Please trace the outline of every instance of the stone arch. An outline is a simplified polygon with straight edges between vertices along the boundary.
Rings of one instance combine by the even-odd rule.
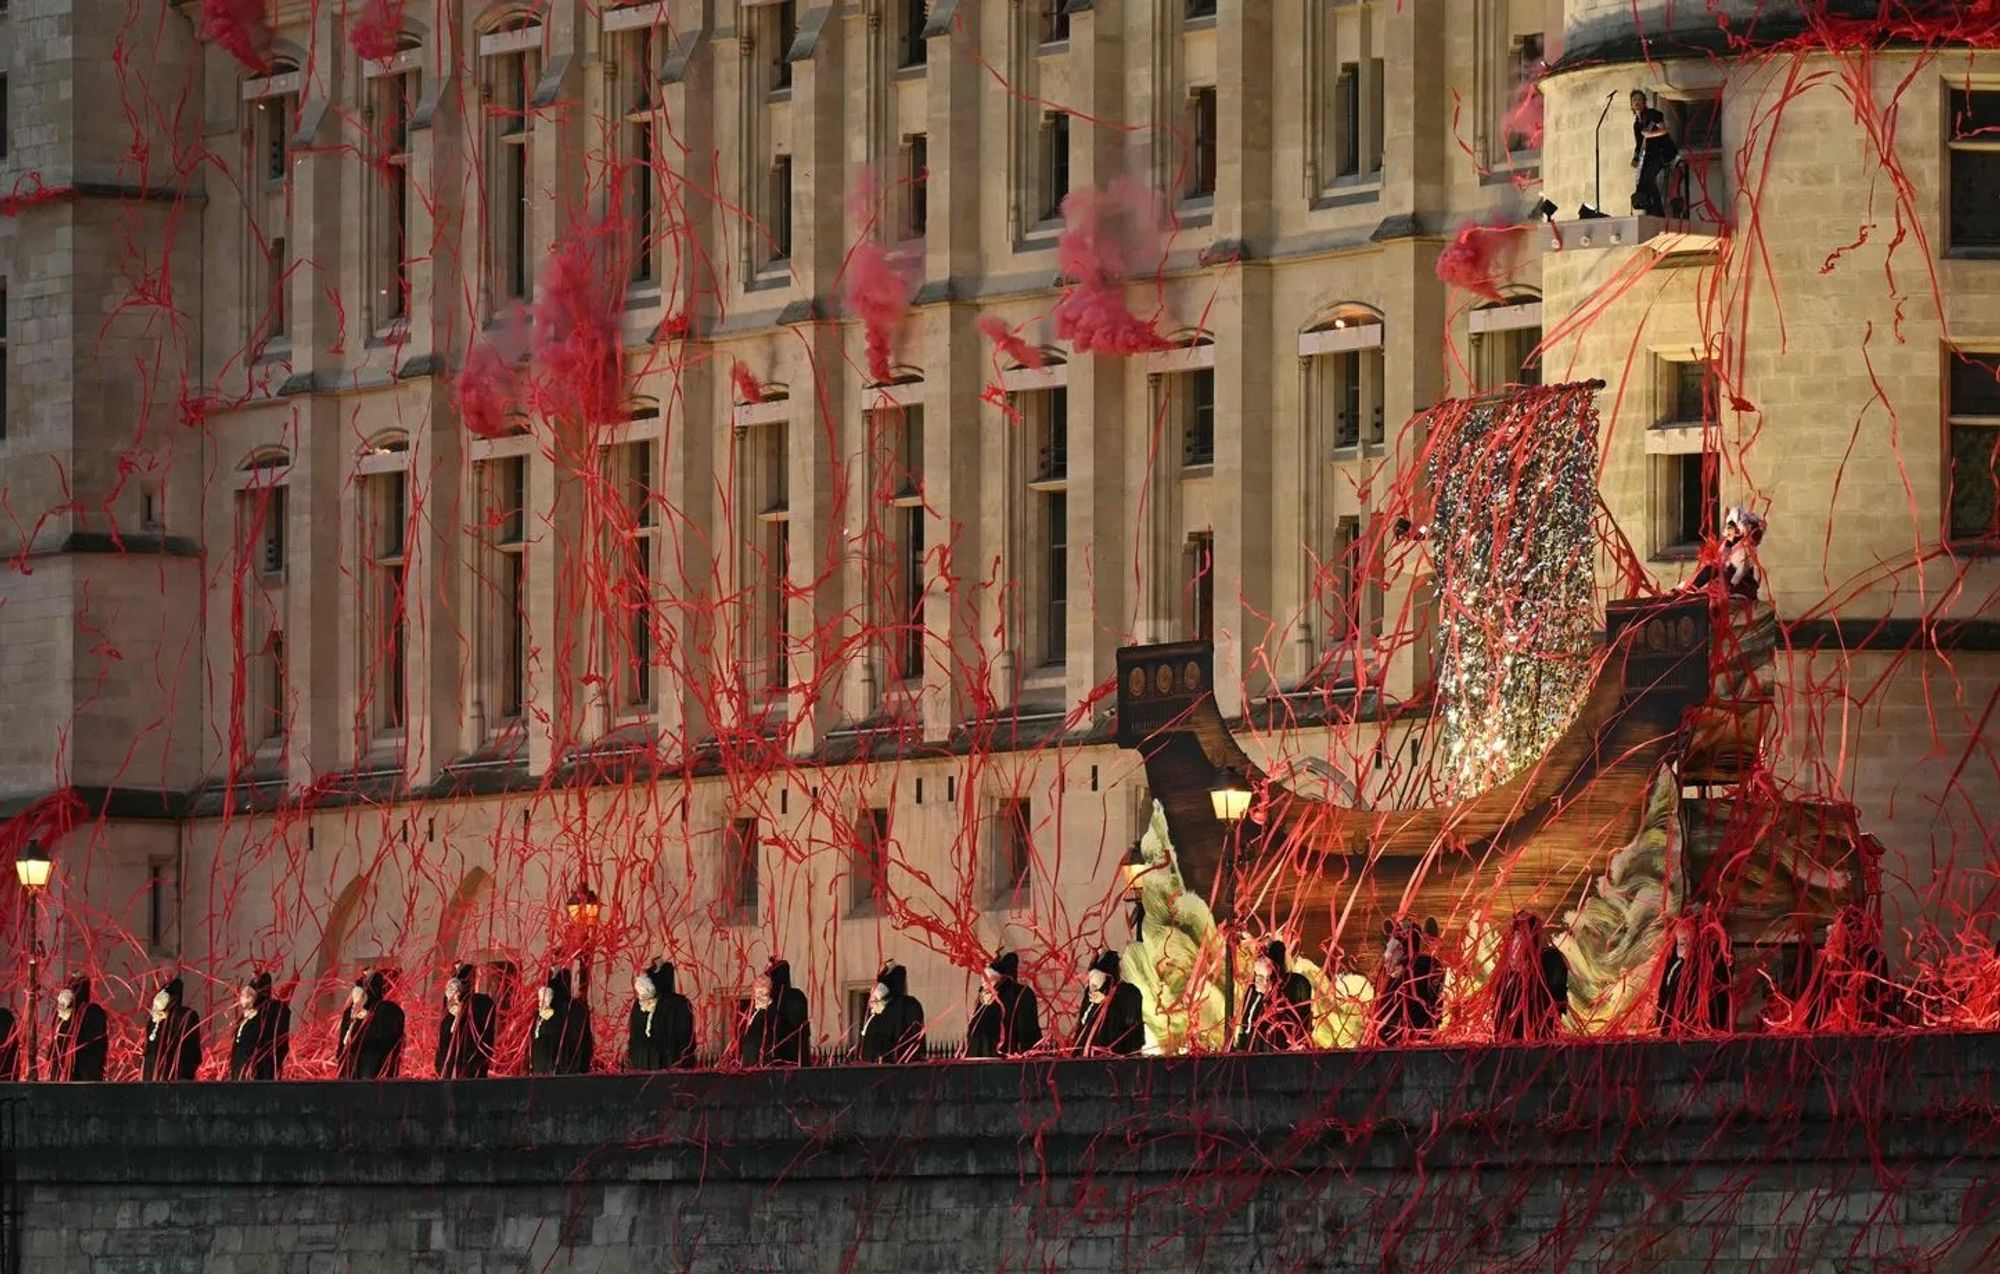
[[[1321,332],[1370,325],[1385,325],[1384,315],[1376,307],[1357,301],[1340,301],[1320,307],[1302,330],[1306,332]]]

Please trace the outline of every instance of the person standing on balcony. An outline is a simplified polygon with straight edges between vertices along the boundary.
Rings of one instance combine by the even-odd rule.
[[[199,1015],[184,1003],[184,985],[181,978],[173,977],[151,999],[142,1058],[141,1079],[146,1082],[192,1082],[196,1079],[201,1059]]]
[[[751,1012],[745,1021],[738,1047],[740,1061],[745,1066],[802,1066],[807,1064],[810,1039],[808,1007],[803,993],[791,985],[789,963],[783,960],[774,960],[753,986]]]
[[[537,1012],[531,1023],[527,1073],[534,1076],[588,1074],[592,1068],[594,1049],[588,1007],[572,995],[570,970],[560,968],[552,971],[538,993]]]
[[[387,974],[375,969],[357,979],[340,1019],[336,1055],[339,1077],[350,1079],[375,1079],[399,1077],[405,1030],[405,1013],[392,998]]]
[[[920,1001],[907,991],[907,971],[899,964],[892,962],[882,968],[869,998],[869,1013],[861,1031],[860,1050],[862,1061],[874,1063],[910,1063],[921,1059],[925,1032],[924,1012]]]
[[[1105,949],[1093,962],[1086,973],[1084,998],[1073,1047],[1080,1056],[1100,1056],[1135,1055],[1141,1052],[1144,1042],[1143,1003],[1138,989],[1121,978],[1119,953]]]
[[[267,972],[259,972],[239,989],[237,998],[238,1020],[232,1034],[229,1062],[229,1077],[232,1081],[275,1080],[282,1077],[289,1047],[289,1004],[273,997],[273,977]]]
[[[1283,942],[1272,940],[1253,964],[1251,990],[1246,998],[1233,1049],[1240,1052],[1271,1052],[1292,1050],[1309,1044],[1312,997],[1311,983],[1304,975],[1289,971],[1288,956]]]
[[[490,1075],[496,1039],[496,1010],[492,998],[474,991],[474,965],[460,964],[444,988],[444,1010],[440,1020],[434,1059],[434,1071],[438,1078],[455,1079],[485,1078]]]
[[[1566,959],[1549,939],[1541,917],[1524,909],[1515,916],[1493,979],[1495,1006],[1494,1036],[1497,1041],[1543,1042],[1557,1037],[1568,1002],[1569,967]]]
[[[979,1005],[967,1030],[967,1056],[971,1058],[998,1058],[1022,1055],[1037,1047],[1043,1038],[1037,994],[1018,980],[1019,953],[1010,951],[997,954],[986,967],[979,992]]]
[[[688,998],[676,990],[676,968],[671,962],[658,961],[634,977],[635,1000],[628,1017],[628,1067],[638,1072],[690,1067],[694,1064],[695,1046],[693,1012]]]
[[[1630,104],[1633,115],[1634,150],[1631,165],[1638,170],[1637,184],[1633,196],[1633,209],[1639,214],[1660,217],[1667,216],[1665,187],[1668,174],[1680,148],[1669,132],[1664,112],[1649,105],[1646,91],[1636,88],[1630,95]]]
[[[105,1078],[109,1040],[108,1016],[102,1007],[92,1001],[90,979],[78,976],[56,995],[57,1018],[52,1043],[51,1078],[58,1082],[102,1082]]]
[[[1425,929],[1408,920],[1389,921],[1373,1008],[1376,1041],[1388,1047],[1423,1043],[1432,1037],[1439,1017],[1444,972],[1425,948],[1427,938],[1437,933],[1434,921]]]

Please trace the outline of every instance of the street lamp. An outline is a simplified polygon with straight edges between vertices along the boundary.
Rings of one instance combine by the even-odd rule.
[[[38,1005],[40,941],[39,926],[39,903],[41,894],[48,884],[52,873],[52,862],[38,841],[29,840],[19,852],[15,863],[19,884],[27,891],[29,903],[28,922],[28,986],[27,1019],[28,1081],[39,1080]]]
[[[578,956],[578,998],[586,1002],[590,976],[591,952],[595,928],[601,915],[601,905],[597,894],[586,884],[580,884],[565,900],[565,909],[572,924],[585,932]]]
[[[1235,767],[1225,767],[1217,773],[1209,792],[1213,814],[1227,829],[1221,884],[1227,895],[1218,897],[1225,960],[1224,1003],[1225,1049],[1229,1047],[1233,1023],[1236,967],[1234,925],[1234,860],[1241,823],[1249,813],[1253,797],[1250,785]]]

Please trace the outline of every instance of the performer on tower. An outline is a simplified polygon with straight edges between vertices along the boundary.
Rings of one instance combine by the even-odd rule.
[[[496,1045],[497,1025],[496,1007],[492,998],[475,990],[475,967],[470,964],[460,964],[445,985],[443,1011],[440,1018],[434,1057],[434,1072],[440,1079],[483,1079],[490,1075]]]

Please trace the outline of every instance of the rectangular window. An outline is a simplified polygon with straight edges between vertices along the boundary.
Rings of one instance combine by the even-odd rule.
[[[1545,50],[1545,35],[1538,32],[1517,35],[1512,43],[1512,61],[1511,92],[1502,120],[1503,144],[1509,154],[1539,152],[1540,139],[1521,129],[1522,113],[1516,109],[1516,104],[1524,100],[1526,94],[1536,92],[1531,87],[1541,76]]]
[[[889,811],[885,808],[869,808],[862,810],[855,826],[855,847],[849,887],[849,914],[873,914],[883,893],[890,833]]]
[[[618,171],[620,201],[628,235],[630,284],[651,284],[655,278],[654,254],[659,238],[655,217],[653,98],[655,77],[655,27],[641,26],[619,35],[617,72],[612,91],[618,95],[620,112]]]
[[[1213,18],[1217,13],[1217,0],[1186,0],[1185,11],[1187,18],[1192,19]]]
[[[1071,118],[1066,112],[1047,112],[1042,118],[1043,162],[1040,185],[1039,216],[1042,221],[1052,221],[1061,218],[1063,202],[1069,193],[1071,154]]]
[[[268,340],[281,342],[289,337],[288,308],[288,252],[285,237],[275,237],[269,240],[267,258],[267,286]]]
[[[289,167],[289,132],[297,111],[297,98],[291,95],[280,95],[260,102],[260,113],[263,119],[263,179],[268,184],[279,184],[285,181]]]
[[[1353,61],[1341,64],[1336,80],[1334,92],[1337,111],[1335,176],[1340,177],[1357,176],[1360,171],[1363,134],[1361,66]]]
[[[259,492],[257,498],[261,508],[258,515],[260,519],[257,570],[266,580],[282,580],[286,570],[286,503],[287,487],[280,485]]]
[[[787,584],[789,567],[788,426],[781,420],[748,427],[743,440],[740,464],[740,501],[746,520],[742,554],[746,601],[741,656],[746,691],[776,698],[785,694],[789,685],[789,653]]]
[[[1070,34],[1070,16],[1066,11],[1067,0],[1037,0],[1039,12],[1039,39],[1042,44],[1067,42]]]
[[[1677,454],[1653,455],[1656,520],[1656,557],[1685,557],[1698,550],[1705,538],[1714,534],[1721,520],[1716,490],[1717,454],[1707,449]]]
[[[611,448],[611,476],[620,512],[609,547],[616,582],[606,626],[612,664],[615,670],[619,706],[628,711],[649,712],[654,704],[653,573],[659,523],[655,485],[655,445],[648,439]]]
[[[724,899],[729,923],[736,926],[757,924],[760,896],[760,830],[758,820],[751,818],[738,818],[730,821],[725,830],[724,843]]]
[[[5,281],[0,279],[0,440],[7,439],[9,430],[9,400],[7,390],[8,371],[10,367],[8,355],[8,299]]]
[[[928,0],[901,0],[902,19],[901,28],[901,51],[900,66],[906,68],[924,66],[928,61],[928,43],[924,34],[928,21]]]
[[[407,471],[397,470],[368,476],[366,491],[368,526],[367,590],[368,640],[363,649],[374,681],[370,689],[373,728],[380,733],[400,732],[406,724],[407,661],[406,555]]]
[[[1184,553],[1185,596],[1188,616],[1186,628],[1188,640],[1209,641],[1214,640],[1214,545],[1212,532],[1199,532],[1188,536]]]
[[[1066,387],[1056,387],[1036,394],[1030,405],[1033,409],[1038,443],[1035,467],[1038,482],[1064,481],[1067,476],[1067,450],[1068,432]]]
[[[1712,406],[1709,364],[1696,360],[1663,360],[1664,366],[1660,382],[1662,398],[1659,423],[1679,427],[1700,427],[1711,419]]]
[[[489,549],[487,564],[490,613],[483,636],[485,700],[496,724],[518,720],[524,709],[527,653],[529,648],[526,584],[526,514],[528,479],[527,457],[515,456],[491,459],[481,464],[482,496]]]
[[[1183,465],[1187,467],[1212,465],[1215,457],[1215,440],[1214,371],[1208,367],[1178,375],[1175,379],[1181,392],[1181,404]]]
[[[2000,354],[1956,352],[1951,355],[1947,383],[1947,409],[1949,448],[1948,536],[1953,542],[1990,541],[2000,537],[2000,426]]]
[[[847,988],[843,998],[845,1015],[844,1034],[851,1048],[859,1048],[863,1029],[867,1021],[873,984]]]
[[[769,264],[776,265],[789,261],[793,245],[792,156],[781,153],[774,158],[770,175],[770,188],[771,211],[769,230],[771,241],[771,256]]]
[[[904,184],[906,215],[903,237],[911,239],[923,238],[927,233],[928,209],[928,176],[927,136],[923,134],[911,134],[904,142]]]
[[[1968,249],[1983,253],[2000,252],[2000,89],[1953,89],[1949,96],[1949,241],[1952,249]]]
[[[280,741],[285,737],[288,716],[287,689],[287,668],[283,632],[274,628],[268,636],[265,651],[265,683],[263,687],[264,711],[259,740],[266,743]]]
[[[531,193],[529,177],[529,114],[539,59],[537,51],[523,50],[495,55],[488,60],[489,119],[486,142],[485,202],[484,215],[488,230],[489,294],[495,304],[528,298],[532,285],[528,250],[531,222]]]
[[[1044,600],[1042,634],[1043,664],[1060,665],[1066,662],[1067,632],[1068,503],[1066,491],[1057,490],[1042,495],[1044,523],[1044,552],[1042,592]]]
[[[172,897],[171,892],[175,872],[173,860],[168,858],[153,858],[148,860],[146,897],[148,946],[154,953],[169,948],[170,938]]]
[[[1216,90],[1212,85],[1193,89],[1191,104],[1191,152],[1186,195],[1190,198],[1212,197],[1216,191],[1219,133]]]
[[[1539,350],[1543,332],[1538,324],[1515,328],[1491,328],[1476,335],[1475,342],[1475,369],[1481,391],[1491,391],[1510,384],[1533,386],[1542,383]]]
[[[1025,798],[1010,798],[999,801],[994,822],[989,897],[995,909],[1018,909],[1027,905],[1032,884],[1034,855],[1032,812],[1032,802]]]
[[[373,89],[379,118],[382,159],[375,174],[371,295],[370,326],[379,330],[407,316],[409,288],[408,263],[411,238],[410,216],[414,202],[410,197],[410,120],[414,107],[415,73],[407,72],[378,78]]]
[[[153,534],[163,534],[165,530],[164,519],[165,514],[163,481],[156,478],[141,479],[139,490],[140,512],[140,530]]]
[[[770,8],[771,93],[789,91],[793,85],[793,68],[789,55],[791,47],[797,33],[797,6],[794,0],[783,0]]]
[[[7,76],[0,74],[0,159],[4,159],[8,154],[10,133],[9,126],[9,105],[10,101],[9,80]],[[4,5],[0,5],[0,12],[6,12]]]

